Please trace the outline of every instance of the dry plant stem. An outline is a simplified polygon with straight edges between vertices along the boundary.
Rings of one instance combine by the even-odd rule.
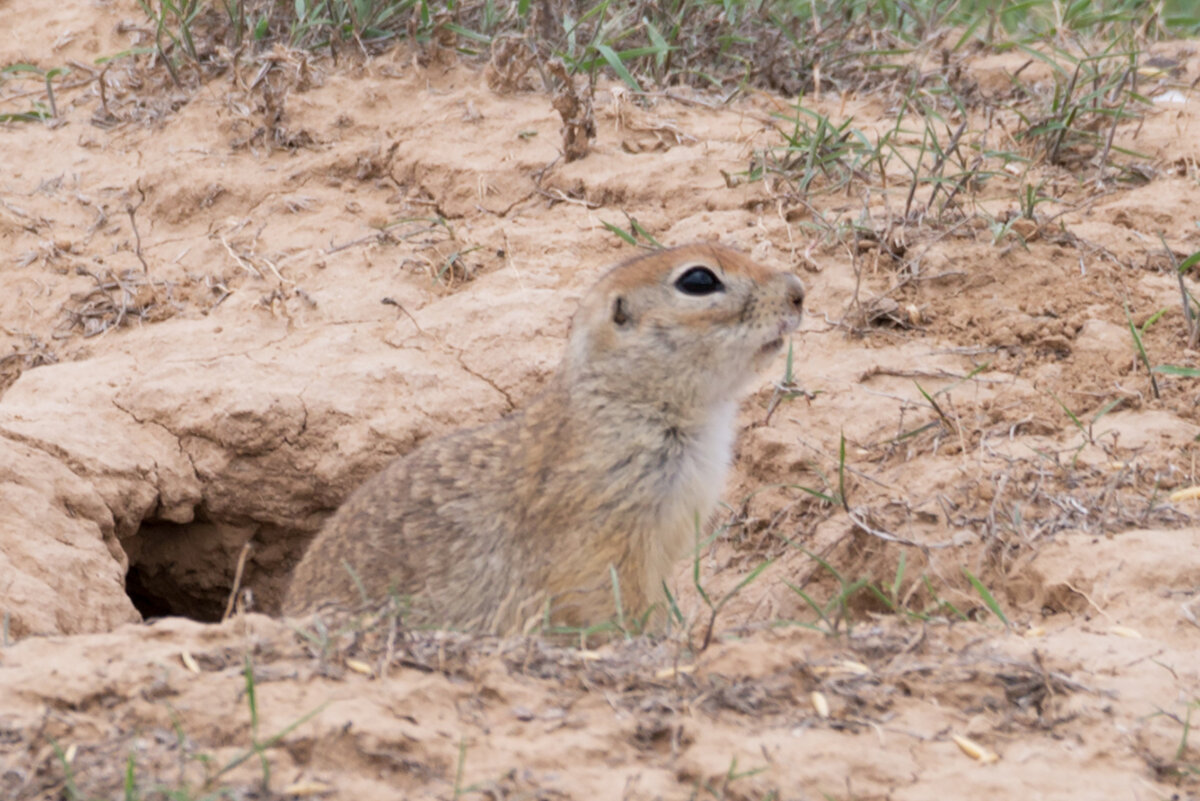
[[[114,119],[114,116],[108,107],[106,93],[105,78],[111,63],[106,63],[95,79],[97,82],[99,95],[105,119]]]
[[[1188,349],[1195,349],[1200,343],[1200,321],[1192,305],[1183,274],[1176,269],[1176,275],[1180,289],[1184,316],[1188,332]]]
[[[872,527],[862,518],[857,509],[847,511],[847,515],[856,528],[869,535],[885,541],[917,548],[923,550],[948,548],[953,546],[954,542],[929,543],[931,544],[921,543],[906,538],[900,537]]]
[[[969,169],[955,184],[948,194],[946,200],[943,205],[943,209],[949,209],[951,205],[962,189],[968,185],[972,180],[976,178],[979,170],[983,166],[985,159],[981,154],[974,159]],[[933,201],[932,195],[926,210],[927,214]],[[938,187],[939,185],[935,185],[935,192]]]
[[[1200,622],[1195,611],[1191,608],[1200,603],[1200,599],[1181,604],[1181,615],[1190,623],[1195,627],[1200,628]]]
[[[855,278],[854,287],[851,300],[841,318],[835,323],[839,327],[846,325],[847,317],[853,312],[862,309],[862,304],[859,296],[862,282],[862,268],[859,255],[859,233],[855,229],[853,242],[847,245],[851,258],[851,263]]]
[[[968,119],[964,119],[947,144],[938,155],[933,166],[930,171],[930,175],[939,175],[946,158],[958,149],[960,140],[967,128]],[[924,214],[928,214],[935,200],[942,185],[941,183],[935,183],[926,206]],[[914,181],[910,193],[915,189],[917,182]]]
[[[374,242],[382,244],[388,242],[390,238],[389,234],[385,231],[379,231],[354,240],[337,245],[332,244],[324,251],[327,256],[363,244]]]
[[[1105,174],[1105,168],[1115,135],[1117,127],[1122,118],[1122,114],[1118,113],[1113,115],[1113,119],[1106,138],[1104,149],[1098,163],[1096,181],[1099,183],[1103,182]],[[1119,96],[1121,89],[1134,71],[1130,70],[1126,70],[1116,88],[1114,94]],[[1120,108],[1124,109],[1124,102]]]
[[[602,204],[598,202],[592,202],[585,199],[576,199],[568,196],[559,189],[555,189],[551,191],[547,191],[539,187],[534,191],[539,194],[555,203],[560,202],[578,205],[588,209],[594,209],[601,208]]]
[[[553,76],[559,81],[560,86],[553,99],[552,104],[563,120],[563,153],[567,163],[586,157],[590,147],[590,140],[596,136],[596,129],[590,93],[582,96],[576,89],[572,78],[561,61],[556,60],[549,63],[548,68]]]
[[[222,622],[228,620],[232,614],[234,610],[244,572],[245,563],[252,549],[252,543],[246,542],[242,548],[236,566],[234,578],[228,599],[226,607],[222,616]]]
[[[265,278],[262,272],[252,265],[247,263],[242,257],[235,252],[224,235],[220,235],[220,240],[230,257],[246,272],[259,278]]]
[[[395,647],[399,626],[399,620],[397,615],[390,615],[388,635],[385,646],[385,650],[378,667],[377,672],[381,679],[386,679],[387,675],[388,667],[392,662],[395,656]]]
[[[425,333],[414,316],[401,304],[393,298],[389,297],[386,297],[381,300],[381,304],[394,306],[397,308],[414,324],[414,326],[420,334],[424,335]]]
[[[116,277],[109,273],[105,279],[81,267],[76,271],[91,278],[97,284],[90,292],[72,295],[71,300],[80,304],[77,308],[63,306],[70,325],[79,325],[83,330],[83,336],[87,338],[103,333],[111,328],[120,327],[131,316],[144,320],[146,313],[155,302],[151,301],[142,305],[136,305],[137,293],[135,287],[156,284],[137,275],[135,270],[129,270]],[[69,335],[59,331],[54,338],[62,338]],[[164,282],[156,286],[170,286]]]
[[[702,653],[707,650],[712,640],[717,614],[716,610],[710,610],[710,616],[706,628],[705,634],[697,653]]]
[[[142,254],[141,241],[140,234],[137,227],[135,213],[145,201],[145,194],[140,185],[140,179],[135,185],[139,195],[139,200],[136,205],[126,204],[126,210],[131,222],[131,226],[135,237],[135,254],[143,268],[143,272],[148,276],[149,270],[148,265]]]
[[[7,95],[3,98],[6,102],[26,97],[46,94],[46,90],[44,84],[36,89],[22,91]],[[60,95],[65,90],[77,88],[90,84],[93,79],[91,76],[71,83],[60,85],[58,89]]]
[[[1048,160],[1050,164],[1058,164],[1058,154],[1061,146],[1065,138],[1068,128],[1064,126],[1057,131],[1054,143],[1048,154]],[[1071,98],[1082,67],[1082,61],[1076,67],[1068,83],[1063,96],[1065,98]]]

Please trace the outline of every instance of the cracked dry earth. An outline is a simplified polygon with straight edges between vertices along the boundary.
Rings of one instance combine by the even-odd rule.
[[[1200,745],[1183,728],[1200,697],[1200,537],[1194,501],[1168,502],[1170,492],[1196,483],[1196,381],[1162,374],[1158,399],[1134,357],[1123,308],[1140,324],[1167,307],[1144,340],[1158,362],[1196,366],[1160,233],[1179,254],[1200,249],[1200,98],[1148,111],[1144,123],[1118,127],[1117,143],[1150,155],[1151,180],[1082,191],[1075,177],[1046,168],[1047,187],[1061,189],[1061,228],[1028,232],[1026,247],[973,227],[907,230],[903,260],[885,236],[850,247],[807,226],[760,182],[728,187],[721,173],[744,170],[754,150],[778,143],[769,116],[788,100],[756,92],[726,106],[662,98],[640,109],[603,85],[596,95],[598,135],[586,159],[552,166],[562,138],[548,95],[495,92],[471,65],[421,66],[404,50],[363,64],[312,63],[303,86],[286,59],[272,73],[287,110],[267,126],[262,96],[217,79],[141,103],[134,88],[114,83],[101,126],[93,80],[59,92],[60,123],[0,127],[0,538],[0,799],[123,798],[127,772],[139,796],[223,786],[230,797],[477,798],[1197,798]],[[665,243],[715,237],[805,277],[810,314],[795,340],[795,380],[810,394],[773,403],[783,359],[746,404],[722,538],[698,560],[702,583],[719,599],[768,557],[772,564],[720,611],[714,644],[698,655],[683,636],[576,648],[530,639],[503,641],[393,630],[384,620],[307,637],[271,615],[304,542],[358,482],[421,439],[501,415],[534,393],[556,361],[576,297],[627,248],[602,227],[629,212]],[[19,29],[0,49],[3,64],[81,62],[129,48],[133,1],[60,7],[10,0],[3,7]],[[787,622],[817,620],[794,586],[824,604],[838,582],[808,554],[818,554],[848,582],[869,578],[924,623],[861,591],[835,637]],[[869,131],[894,124],[882,98],[828,96],[804,101]],[[696,646],[709,618],[684,564],[676,588]],[[843,433],[849,514],[787,484],[834,492]],[[859,219],[861,202],[817,194],[809,202],[832,218]],[[870,216],[882,230],[908,188],[897,173],[895,195],[875,194]],[[1021,182],[1001,173],[979,202],[1010,208]],[[1011,65],[983,59],[966,65],[986,88]],[[964,571],[986,584],[1011,626],[991,615]],[[239,612],[221,624],[241,555]],[[1192,78],[1200,66],[1184,45],[1166,44]],[[1084,436],[1057,400],[1086,422],[1118,399]],[[997,759],[972,759],[955,738],[974,741]],[[268,778],[250,745],[267,742]],[[254,728],[245,672],[253,675]]]

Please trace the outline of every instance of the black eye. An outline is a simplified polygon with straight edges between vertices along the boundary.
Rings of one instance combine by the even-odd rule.
[[[724,290],[724,286],[718,277],[708,268],[701,266],[694,266],[684,272],[675,282],[675,287],[680,291],[688,295],[699,296],[707,295]]]

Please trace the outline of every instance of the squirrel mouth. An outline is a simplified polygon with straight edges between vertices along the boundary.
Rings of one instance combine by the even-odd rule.
[[[767,342],[759,348],[757,355],[763,357],[770,357],[782,350],[784,343],[784,337],[794,331],[799,327],[800,320],[798,316],[785,319],[780,322],[778,329],[779,336]]]
[[[783,337],[778,337],[764,344],[758,351],[761,356],[771,356],[778,352],[782,349],[784,342]]]
[[[800,319],[798,315],[781,320],[776,331],[778,335],[758,348],[755,358],[771,358],[782,350],[785,342],[785,338],[799,327]]]

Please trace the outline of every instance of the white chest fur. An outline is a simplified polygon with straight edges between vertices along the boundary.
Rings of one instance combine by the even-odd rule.
[[[709,416],[706,425],[681,441],[681,448],[666,464],[662,483],[663,493],[657,506],[658,518],[654,536],[646,544],[645,580],[648,591],[657,599],[662,580],[667,577],[677,561],[694,547],[698,531],[703,536],[705,526],[720,497],[731,459],[735,434],[736,402],[729,402],[716,408]]]

